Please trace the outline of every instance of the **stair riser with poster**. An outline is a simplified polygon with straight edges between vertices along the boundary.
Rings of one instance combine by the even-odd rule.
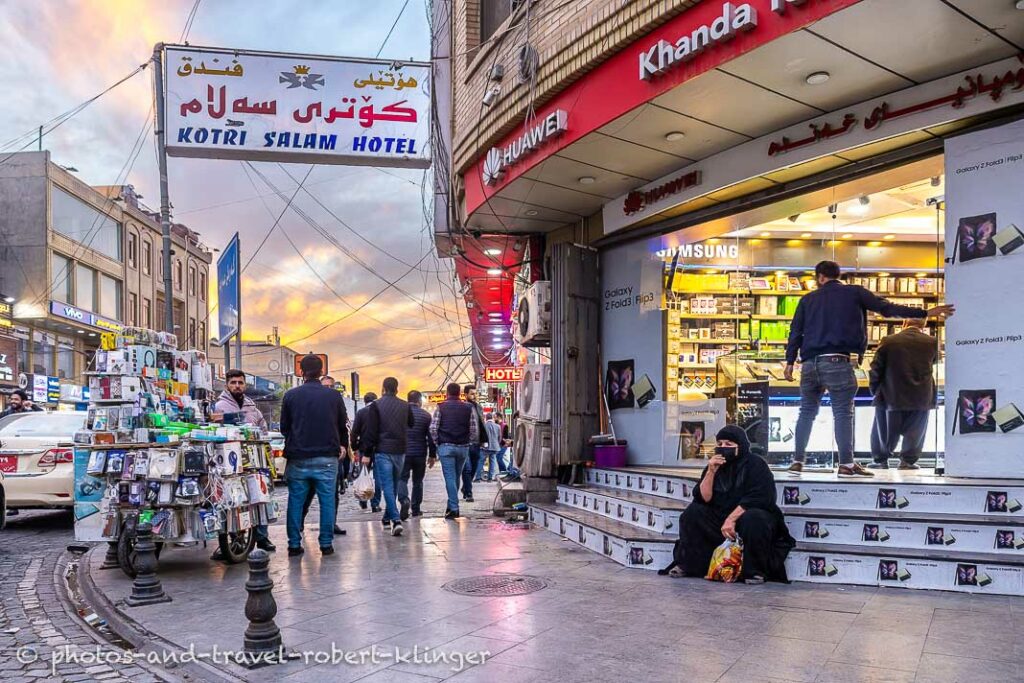
[[[827,552],[816,553],[812,550],[801,549],[790,553],[785,564],[790,580],[841,585],[846,584],[993,594],[1002,595],[1024,595],[1024,567],[990,562],[973,562],[968,560],[903,557],[896,554],[863,554]]]
[[[906,513],[929,513],[961,516],[966,521],[973,515],[1004,515],[1009,519],[1019,519],[1024,524],[1024,488],[1017,479],[1006,483],[988,482],[984,485],[951,483],[933,484],[840,480],[836,482],[823,482],[777,481],[777,504],[787,514],[807,514],[811,511],[850,511],[861,512],[898,511]]]
[[[786,517],[786,523],[792,536],[807,545],[820,544],[848,545],[880,552],[895,552],[903,550],[939,550],[964,553],[989,553],[1004,554],[1009,558],[1024,558],[1024,529],[1019,520],[1006,520],[1013,523],[982,523],[892,519],[878,518],[840,518],[809,515],[798,515],[791,512]]]
[[[621,490],[668,498],[680,501],[690,501],[692,489],[698,481],[689,478],[637,473],[612,469],[587,468],[585,481],[589,485]]]
[[[604,556],[624,566],[641,569],[656,570],[664,568],[672,561],[674,544],[672,540],[658,541],[648,540],[644,541],[630,540],[603,532],[593,527],[562,516],[556,512],[531,508],[530,515],[531,522],[593,552]]]
[[[613,489],[604,494],[590,490],[584,492],[575,490],[570,487],[560,486],[558,500],[560,504],[580,510],[594,513],[603,517],[623,522],[641,528],[659,533],[674,535],[678,534],[678,520],[681,510],[668,510],[658,507],[631,502],[617,498]]]

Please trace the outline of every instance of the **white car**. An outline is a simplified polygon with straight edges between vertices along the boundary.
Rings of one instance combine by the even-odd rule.
[[[285,439],[284,435],[279,432],[269,432],[266,438],[270,441],[274,466],[278,478],[283,480],[286,461],[283,454],[284,450]]]
[[[7,509],[48,508],[73,507],[74,466],[73,461],[73,434],[85,427],[86,412],[29,412],[10,415],[0,420],[0,472],[3,476],[3,486]]]

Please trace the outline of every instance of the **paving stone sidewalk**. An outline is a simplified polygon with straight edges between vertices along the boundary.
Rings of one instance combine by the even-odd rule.
[[[306,529],[306,555],[294,559],[278,551],[270,563],[283,639],[289,650],[310,653],[307,660],[248,672],[228,664],[224,669],[240,679],[256,681],[346,681],[422,683],[439,680],[504,682],[699,681],[869,681],[922,682],[1022,680],[1018,664],[1024,651],[1024,598],[804,584],[753,586],[715,584],[697,579],[674,579],[620,566],[543,531],[505,524],[487,513],[496,487],[483,484],[468,517],[452,523],[435,517],[440,512],[439,473],[432,472],[424,509],[433,516],[410,521],[402,538],[387,537],[376,518],[346,501],[341,517],[349,535],[337,541],[338,554],[323,558],[316,550],[316,528]],[[246,624],[244,614],[246,568],[210,563],[204,550],[175,548],[162,556],[160,574],[173,603],[125,610],[135,621],[181,647],[240,649]],[[542,577],[549,587],[520,597],[470,597],[449,592],[442,587],[454,579],[500,574]],[[127,595],[131,584],[118,572],[93,572],[97,584],[114,603]],[[333,648],[366,657],[360,664],[317,661],[331,654]],[[485,652],[484,662],[460,668],[458,658]],[[272,539],[284,549],[284,529],[279,524],[271,529]]]

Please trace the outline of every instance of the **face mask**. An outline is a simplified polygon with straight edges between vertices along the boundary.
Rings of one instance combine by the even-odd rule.
[[[717,446],[715,449],[715,453],[724,457],[728,461],[736,459],[738,455],[738,447],[734,446]]]

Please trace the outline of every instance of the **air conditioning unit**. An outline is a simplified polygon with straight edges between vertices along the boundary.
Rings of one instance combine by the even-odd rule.
[[[551,282],[541,281],[531,285],[519,299],[517,318],[514,332],[517,341],[525,346],[545,346],[550,343],[551,335]]]
[[[516,425],[513,451],[515,465],[525,477],[554,477],[555,471],[552,454],[552,434],[550,424],[534,422],[521,419]]]
[[[521,418],[538,422],[550,422],[552,411],[552,390],[551,365],[541,364],[524,366],[524,375],[519,385],[518,398],[518,409]]]

